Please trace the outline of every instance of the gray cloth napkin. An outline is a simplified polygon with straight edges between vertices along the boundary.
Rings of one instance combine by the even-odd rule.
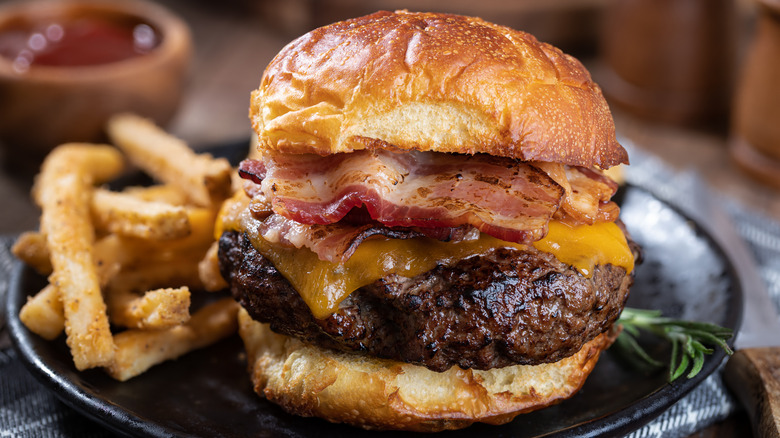
[[[0,328],[0,437],[101,437],[113,435],[62,403],[25,370],[12,348],[2,340],[5,333],[4,328]],[[653,437],[673,438],[686,436],[725,418],[739,407],[725,388],[720,373],[715,373],[668,410],[645,426],[629,435],[636,438]],[[723,204],[735,223],[738,231],[749,244],[756,257],[762,277],[765,281],[775,303],[780,307],[780,223],[751,212],[734,202],[724,200]],[[627,175],[629,182],[650,188],[668,201],[679,205],[687,201],[679,196],[685,196],[686,191],[679,188],[691,183],[693,176],[685,173],[674,174],[656,158],[633,149],[631,168]],[[0,301],[4,306],[9,274],[15,264],[9,250],[14,239],[10,236],[0,236]]]

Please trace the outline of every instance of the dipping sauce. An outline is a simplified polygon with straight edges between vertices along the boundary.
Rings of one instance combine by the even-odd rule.
[[[86,66],[112,63],[147,54],[160,44],[159,34],[152,26],[136,20],[121,19],[108,16],[78,16],[59,18],[36,22],[18,22],[10,24],[0,30],[0,55],[12,61],[14,70],[23,73],[36,66]]]

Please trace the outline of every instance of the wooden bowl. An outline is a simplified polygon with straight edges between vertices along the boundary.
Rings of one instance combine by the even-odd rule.
[[[759,0],[758,17],[756,28],[746,58],[737,87],[732,125],[731,155],[735,162],[750,175],[780,190],[780,122],[780,88],[777,83],[780,76],[780,0]]]
[[[0,142],[4,146],[6,164],[13,161],[38,162],[52,148],[61,143],[74,141],[97,142],[105,140],[104,127],[106,121],[113,113],[131,111],[150,118],[164,126],[174,115],[183,93],[185,79],[192,50],[191,34],[186,24],[171,12],[156,4],[142,0],[100,1],[69,1],[45,0],[14,3],[0,7],[0,34],[29,26],[47,26],[51,23],[67,23],[79,19],[95,20],[117,25],[131,23],[143,24],[144,30],[153,30],[158,42],[145,53],[120,60],[84,65],[67,65],[70,59],[65,59],[61,65],[36,65],[34,61],[28,68],[21,68],[17,59],[0,55]]]
[[[735,7],[732,0],[616,0],[610,2],[604,13],[600,46],[604,65],[597,78],[609,103],[617,105],[639,117],[674,124],[692,126],[704,126],[726,122],[729,104],[735,46]]]

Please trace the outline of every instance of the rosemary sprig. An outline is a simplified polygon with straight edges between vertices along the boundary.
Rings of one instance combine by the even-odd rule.
[[[733,354],[732,349],[725,342],[733,336],[733,330],[709,323],[673,319],[662,316],[660,311],[629,308],[625,308],[617,322],[622,325],[623,329],[616,342],[634,353],[640,358],[651,365],[659,367],[663,365],[648,354],[637,342],[637,338],[640,334],[641,329],[672,342],[672,350],[669,368],[669,382],[674,381],[686,372],[690,368],[686,378],[692,378],[700,372],[704,363],[705,354],[712,354],[714,350],[706,346],[720,347],[729,355]]]

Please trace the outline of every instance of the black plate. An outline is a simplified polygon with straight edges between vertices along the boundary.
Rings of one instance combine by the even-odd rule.
[[[156,367],[129,382],[117,383],[99,370],[76,372],[63,338],[50,343],[30,333],[18,320],[18,311],[28,295],[40,290],[46,280],[28,269],[20,267],[12,276],[7,305],[9,329],[20,357],[34,375],[67,404],[116,432],[136,436],[208,436],[239,437],[243,436],[332,437],[364,436],[372,433],[342,425],[331,424],[319,419],[294,417],[255,395],[251,390],[240,341],[237,337]],[[645,262],[636,269],[636,280],[628,304],[634,307],[661,309],[666,315],[716,323],[737,330],[742,311],[738,275],[726,251],[689,218],[643,189],[628,186],[623,197],[622,216],[633,236],[644,248]],[[610,349],[603,354],[589,379],[575,396],[559,405],[521,416],[505,426],[476,425],[459,431],[441,433],[446,436],[534,437],[541,436],[621,435],[640,427],[658,415],[687,393],[718,367],[725,355],[720,350],[707,358],[701,373],[694,378],[669,384],[665,370],[635,368]],[[666,345],[651,338],[642,342],[654,354],[669,354]],[[388,437],[396,433],[376,433]]]

